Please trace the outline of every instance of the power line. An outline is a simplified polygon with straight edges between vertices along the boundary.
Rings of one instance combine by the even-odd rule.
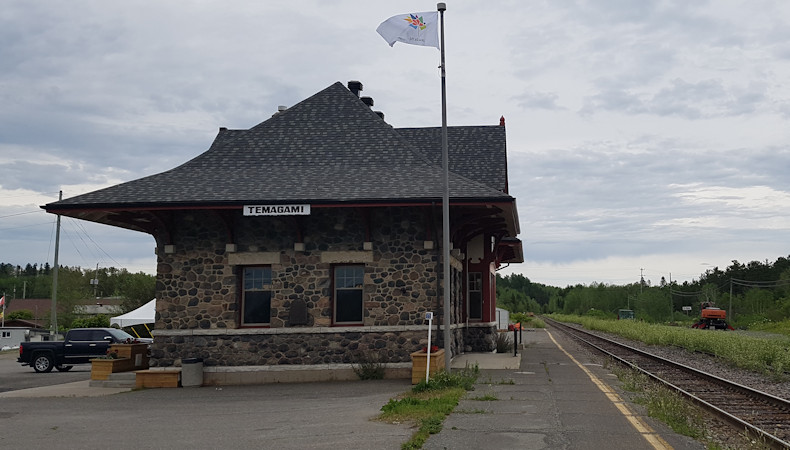
[[[44,213],[44,211],[42,210],[34,210],[36,211],[32,211],[17,213],[0,216],[0,218],[4,218],[23,215],[29,214],[40,213]]]
[[[741,280],[732,278],[731,280],[732,284],[740,286],[748,287],[765,288],[772,288],[786,286],[790,285],[790,280],[759,281],[755,281]]]

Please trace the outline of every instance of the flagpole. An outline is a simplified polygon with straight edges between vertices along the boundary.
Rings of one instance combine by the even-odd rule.
[[[442,157],[444,190],[442,202],[443,230],[443,292],[444,306],[443,311],[445,359],[445,370],[451,371],[452,350],[451,323],[450,265],[450,237],[449,214],[449,168],[446,101],[445,45],[444,38],[444,13],[446,9],[446,3],[437,3],[437,7],[440,17],[440,61],[442,108]]]
[[[56,237],[54,255],[54,263],[52,285],[51,319],[50,324],[51,334],[57,339],[58,330],[57,319],[57,296],[59,259],[59,247],[61,220],[61,215],[57,214]],[[62,189],[59,193],[59,201],[62,201]]]

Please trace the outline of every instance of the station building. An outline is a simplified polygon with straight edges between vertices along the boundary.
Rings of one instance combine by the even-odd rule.
[[[179,366],[184,358],[202,358],[207,373],[251,372],[279,367],[342,368],[372,358],[392,369],[409,365],[410,353],[423,348],[427,332],[426,312],[434,312],[434,342],[455,354],[495,349],[496,321],[495,270],[505,264],[523,262],[515,197],[509,195],[504,118],[494,125],[448,127],[451,265],[451,342],[443,343],[442,197],[444,190],[441,150],[441,128],[393,128],[367,97],[361,97],[362,84],[354,81],[347,85],[337,82],[290,108],[281,107],[273,116],[248,130],[221,129],[208,150],[172,170],[45,205],[48,212],[148,233],[155,239],[157,264],[155,340],[150,363],[154,366]]]

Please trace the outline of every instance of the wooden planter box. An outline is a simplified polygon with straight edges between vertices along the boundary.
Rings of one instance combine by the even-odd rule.
[[[136,388],[178,388],[181,376],[181,369],[166,369],[164,370],[147,370],[135,371],[136,377]]]
[[[117,353],[119,358],[127,358],[133,361],[133,368],[127,370],[141,370],[148,369],[149,365],[148,344],[142,343],[136,344],[111,344],[109,351]]]
[[[120,358],[116,359],[91,359],[91,380],[108,380],[110,373],[122,372],[134,370],[134,360],[127,358]]]
[[[417,384],[421,381],[424,381],[426,376],[426,369],[428,353],[420,351],[411,353],[412,363],[412,384]],[[446,350],[440,349],[430,354],[430,363],[429,376],[432,376],[441,370],[445,368],[444,354]]]

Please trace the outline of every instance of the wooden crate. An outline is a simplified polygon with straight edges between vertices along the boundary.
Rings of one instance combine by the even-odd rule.
[[[143,370],[135,371],[136,377],[136,388],[174,388],[179,387],[181,373],[181,369],[156,370],[152,370]]]
[[[115,359],[91,359],[91,380],[107,380],[111,373],[130,371],[134,369],[134,361],[128,358],[119,358]]]
[[[412,384],[417,384],[421,381],[424,381],[426,376],[426,367],[428,359],[428,353],[419,351],[417,352],[411,353],[412,363]],[[441,370],[445,369],[444,352],[445,354],[445,349],[440,349],[430,354],[430,363],[429,376],[432,376]]]
[[[136,344],[111,344],[109,351],[117,354],[119,358],[128,358],[133,361],[133,369],[138,370],[148,369],[149,365],[148,344],[140,343]]]

